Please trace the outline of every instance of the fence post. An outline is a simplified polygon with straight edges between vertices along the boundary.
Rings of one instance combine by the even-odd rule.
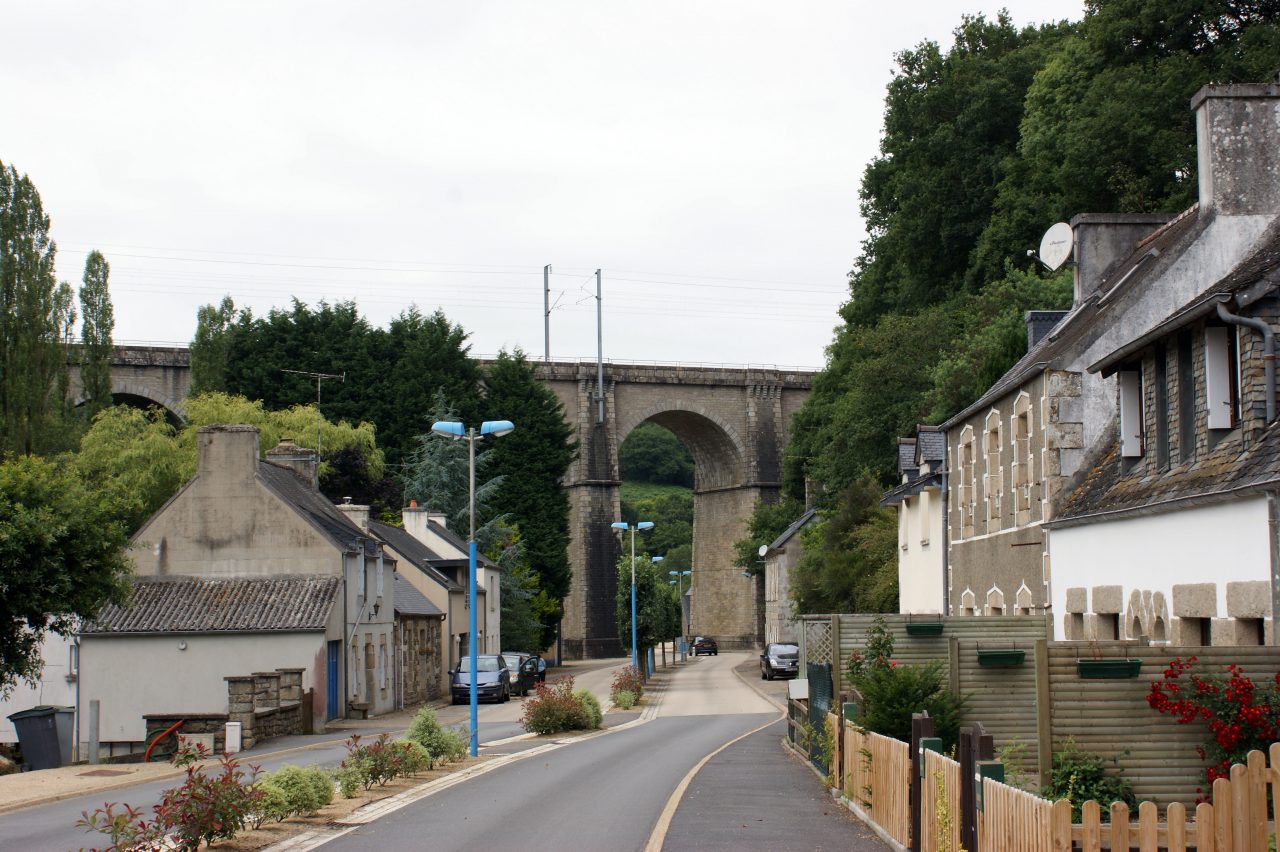
[[[1040,788],[1046,788],[1050,782],[1052,766],[1052,737],[1051,698],[1047,638],[1035,640],[1034,655],[1036,690],[1037,759]]]
[[[921,826],[922,785],[920,780],[923,774],[924,760],[922,739],[934,737],[934,723],[927,711],[912,714],[910,751],[911,765],[910,793],[911,851],[918,852],[922,849]]]
[[[958,747],[958,756],[960,764],[961,822],[961,833],[962,845],[972,852],[977,851],[977,808],[974,779],[978,760],[991,760],[994,756],[993,740],[980,723],[976,722],[971,726],[962,727]]]

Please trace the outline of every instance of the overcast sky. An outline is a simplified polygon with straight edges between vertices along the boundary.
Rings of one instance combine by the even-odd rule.
[[[30,175],[41,193],[59,248],[59,276],[78,284],[87,250],[98,247],[110,261],[117,341],[189,341],[197,307],[227,295],[258,314],[290,301],[351,300],[378,326],[411,304],[443,312],[468,330],[475,355],[518,346],[539,359],[544,350],[542,266],[552,264],[551,356],[595,357],[595,268],[603,269],[605,357],[620,360],[821,366],[864,232],[856,198],[862,171],[877,149],[893,54],[928,38],[947,44],[963,13],[996,13],[996,0],[905,2],[592,2],[104,3],[9,3],[0,68],[0,161]],[[1008,0],[1017,24],[1081,17],[1081,0]]]

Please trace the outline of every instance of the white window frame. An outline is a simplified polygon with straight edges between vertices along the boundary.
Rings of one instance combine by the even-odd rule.
[[[1204,357],[1205,393],[1207,412],[1207,429],[1230,429],[1235,425],[1231,375],[1229,334],[1232,330],[1223,326],[1209,326],[1204,329]]]
[[[1118,394],[1120,421],[1121,455],[1126,458],[1134,458],[1143,456],[1142,376],[1140,370],[1122,370],[1117,373]]]

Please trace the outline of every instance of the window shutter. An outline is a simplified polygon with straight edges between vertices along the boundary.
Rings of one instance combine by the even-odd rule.
[[[378,562],[375,568],[376,574],[376,593],[378,598],[383,597],[384,591],[384,576],[385,572],[382,563]]]
[[[1206,396],[1208,414],[1207,423],[1209,429],[1228,429],[1233,426],[1232,415],[1231,371],[1229,361],[1228,329],[1224,327],[1206,327],[1205,332],[1205,374]]]
[[[1141,400],[1142,396],[1141,372],[1131,370],[1118,372],[1120,411],[1121,450],[1123,457],[1140,457],[1142,453],[1142,434],[1143,430]]]

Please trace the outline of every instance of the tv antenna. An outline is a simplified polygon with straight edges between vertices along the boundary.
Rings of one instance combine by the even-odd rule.
[[[315,379],[316,383],[317,434],[316,447],[316,484],[318,488],[319,467],[321,456],[321,430],[322,416],[320,410],[322,380],[335,379],[345,384],[345,374],[327,374],[316,372],[282,369],[282,372],[304,376]]]

